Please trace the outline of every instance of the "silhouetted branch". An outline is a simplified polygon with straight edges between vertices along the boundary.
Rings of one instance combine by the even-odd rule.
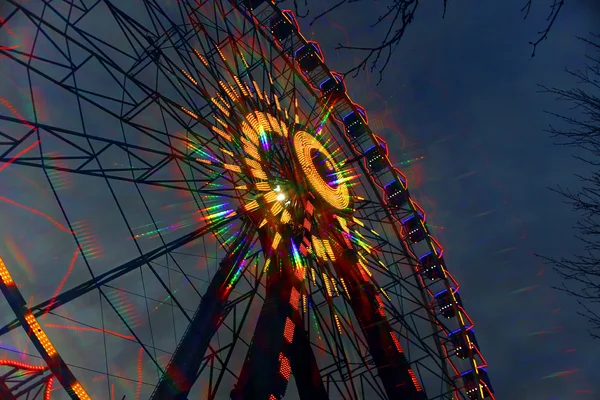
[[[388,24],[381,38],[375,40],[375,44],[363,46],[337,44],[336,49],[343,49],[361,52],[363,55],[359,63],[343,73],[345,76],[350,74],[354,76],[368,68],[370,72],[378,71],[379,75],[378,84],[382,79],[384,70],[389,64],[391,57],[404,35],[408,26],[414,19],[416,11],[419,5],[419,0],[381,0],[387,4],[387,10],[376,18],[375,22],[370,25],[371,28],[379,26],[384,23]],[[530,43],[533,47],[532,56],[534,56],[538,45],[547,38],[565,3],[565,0],[554,0],[547,18],[548,23],[544,29],[538,33],[538,38]],[[339,0],[327,9],[311,19],[310,25],[324,17],[351,4],[361,2],[361,0]],[[299,7],[299,0],[293,0],[294,10],[299,17],[306,18],[309,14],[309,0],[303,0],[303,7]],[[525,15],[525,19],[529,16],[532,9],[533,0],[526,0],[521,10]],[[442,0],[442,18],[445,17],[448,4],[448,0]],[[277,0],[279,4],[287,0]],[[372,2],[377,0],[363,0]]]
[[[570,146],[581,150],[588,155],[575,157],[596,170],[588,176],[577,175],[582,185],[576,192],[560,187],[551,190],[561,195],[566,203],[579,213],[580,217],[575,226],[577,232],[575,236],[584,246],[584,254],[576,254],[568,258],[562,257],[558,259],[545,256],[539,256],[550,264],[565,282],[562,287],[558,289],[576,298],[583,310],[580,314],[586,318],[591,326],[590,335],[595,338],[600,338],[600,167],[600,117],[600,35],[592,35],[593,39],[577,38],[587,44],[594,54],[585,56],[587,65],[583,71],[566,71],[572,76],[576,78],[578,86],[567,90],[541,86],[541,92],[552,94],[560,101],[567,101],[572,104],[571,110],[579,114],[567,116],[551,113],[565,124],[567,129],[561,129],[551,126],[546,130],[555,138],[561,139],[560,145]]]
[[[565,3],[565,0],[554,0],[547,18],[548,23],[545,29],[539,32],[537,40],[529,42],[533,47],[532,53],[532,57],[534,57],[538,46],[543,40],[547,39],[548,35],[554,24],[561,10]],[[527,0],[525,5],[521,11],[525,12],[525,19],[529,16],[533,0]]]

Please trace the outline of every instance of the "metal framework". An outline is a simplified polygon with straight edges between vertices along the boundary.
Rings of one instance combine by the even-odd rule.
[[[0,360],[0,395],[2,399],[9,400],[33,400],[37,399],[46,400],[50,400],[50,396],[54,378],[48,372],[48,366],[35,366],[26,364],[11,360]]]
[[[70,399],[106,398],[123,395],[154,400],[196,398],[278,400],[294,389],[301,399],[495,399],[474,333],[473,325],[460,300],[458,284],[446,268],[442,249],[427,227],[425,213],[409,194],[407,178],[390,163],[386,143],[370,130],[366,111],[348,97],[342,76],[328,69],[318,44],[305,39],[292,12],[266,0],[181,0],[168,6],[157,0],[127,2],[70,0],[29,2],[8,0],[0,15],[0,37],[11,37],[11,43],[0,43],[0,53],[16,87],[31,101],[31,113],[20,112],[6,85],[0,88],[0,179],[33,169],[56,205],[56,218],[45,216],[62,231],[59,242],[75,244],[73,284],[58,293],[28,305],[10,262],[0,258],[0,288],[16,318],[0,327],[2,343],[24,331],[46,365],[34,374],[49,389],[54,376]],[[79,346],[68,336],[48,332],[67,319],[72,330],[96,335],[92,347]],[[97,234],[108,255],[100,256],[81,220],[110,225]],[[21,397],[23,384],[7,385],[9,375],[0,375],[0,394],[9,399]],[[45,215],[10,199],[10,205]],[[103,379],[91,379],[83,371],[93,371]],[[287,385],[293,375],[296,388]]]

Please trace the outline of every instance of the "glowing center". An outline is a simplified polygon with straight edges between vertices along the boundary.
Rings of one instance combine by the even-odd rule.
[[[276,197],[276,200],[282,202],[286,199],[286,195],[282,192],[281,188],[279,185],[273,190],[278,193]]]
[[[335,161],[331,155],[323,145],[314,137],[308,133],[303,131],[299,131],[295,133],[293,140],[294,146],[294,151],[302,170],[313,189],[319,194],[321,198],[334,207],[341,210],[347,208],[350,202],[348,188],[344,183],[338,185],[340,172],[335,165]]]

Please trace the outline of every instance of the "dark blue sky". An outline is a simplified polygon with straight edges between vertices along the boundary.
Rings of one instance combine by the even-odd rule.
[[[530,58],[532,48],[528,43],[545,24],[549,2],[535,2],[529,20],[523,21],[522,0],[506,1],[450,2],[445,19],[441,20],[441,2],[424,2],[387,68],[382,85],[375,86],[376,76],[365,84],[365,75],[346,81],[352,96],[367,108],[371,121],[381,119],[388,125],[378,132],[387,140],[394,160],[421,159],[402,167],[408,173],[413,195],[429,213],[429,223],[445,248],[449,268],[461,285],[461,295],[467,310],[475,322],[478,336],[499,399],[597,399],[600,395],[597,367],[600,348],[586,333],[585,321],[579,316],[574,300],[550,288],[561,283],[553,271],[533,255],[567,256],[582,249],[572,235],[576,216],[548,187],[563,186],[578,188],[573,172],[585,172],[585,166],[570,157],[571,149],[556,146],[543,130],[556,121],[542,110],[568,113],[569,105],[537,92],[537,84],[570,88],[574,82],[563,70],[582,68],[584,47],[574,36],[584,36],[598,26],[600,15],[591,1],[571,1],[566,5],[548,39],[538,49],[536,57]],[[345,8],[314,24],[314,37],[322,44],[328,64],[334,69],[343,70],[350,62],[348,53],[336,53],[333,49],[338,42],[345,42],[343,27],[352,43],[366,43],[375,38],[373,31],[364,27],[375,18],[371,2],[362,2]],[[562,371],[572,371],[568,376],[548,377]]]

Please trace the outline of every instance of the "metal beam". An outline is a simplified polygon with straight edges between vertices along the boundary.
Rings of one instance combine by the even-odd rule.
[[[290,360],[285,347],[283,334],[287,317],[289,313],[289,300],[292,287],[287,279],[278,276],[278,272],[271,272],[267,282],[267,292],[253,335],[252,341],[240,373],[239,379],[231,393],[231,400],[243,400],[247,399],[260,400],[269,400],[272,394],[279,398],[283,396],[287,387],[287,381],[280,373],[280,353]],[[271,271],[277,269],[278,264],[277,257],[273,257]]]
[[[1,376],[0,379],[0,397],[1,399],[10,400],[17,400],[17,398],[12,394],[12,390],[9,388]]]
[[[296,307],[290,301],[293,290],[299,295],[301,283],[294,275],[292,266],[288,257],[273,257],[271,264],[271,274],[267,279],[267,292],[248,352],[237,383],[231,394],[231,400],[255,399],[260,400],[270,400],[272,394],[277,398],[283,397],[286,391],[289,378],[281,373],[293,373],[300,398],[304,400],[325,400],[329,398],[322,380],[316,359],[303,323],[296,298]],[[293,339],[289,343],[285,336],[285,329],[288,318],[294,324]],[[286,372],[283,364],[288,362],[291,370]],[[287,361],[281,361],[280,356],[286,357]]]
[[[294,312],[292,319],[296,326],[293,339],[289,351],[289,355],[292,369],[300,399],[305,400],[328,400],[329,396],[326,390],[315,355],[311,346],[308,335],[304,327],[299,312]]]
[[[253,235],[240,234],[231,247],[236,250],[221,262],[218,270],[212,279],[190,323],[171,358],[164,373],[161,377],[151,397],[152,400],[180,399],[186,400],[190,389],[196,381],[198,373],[211,340],[221,323],[230,290],[226,289],[228,280],[234,273],[235,269],[243,259],[253,241]]]
[[[51,311],[112,281],[181,247],[229,223],[238,215],[234,213],[231,217],[219,221],[199,228],[183,236],[123,264],[109,271],[99,275],[79,285],[56,296],[55,298],[44,301],[31,308],[32,313],[36,318],[43,314]],[[20,326],[20,321],[16,319],[0,329],[0,336]]]
[[[380,306],[376,300],[379,295],[374,285],[362,276],[356,255],[354,251],[348,249],[333,263],[338,275],[344,279],[347,285],[350,305],[358,321],[369,348],[370,353],[377,368],[379,377],[389,398],[393,399],[416,400],[426,400],[426,396],[416,379],[411,373],[409,362],[402,352],[398,342],[385,315],[379,313]]]

